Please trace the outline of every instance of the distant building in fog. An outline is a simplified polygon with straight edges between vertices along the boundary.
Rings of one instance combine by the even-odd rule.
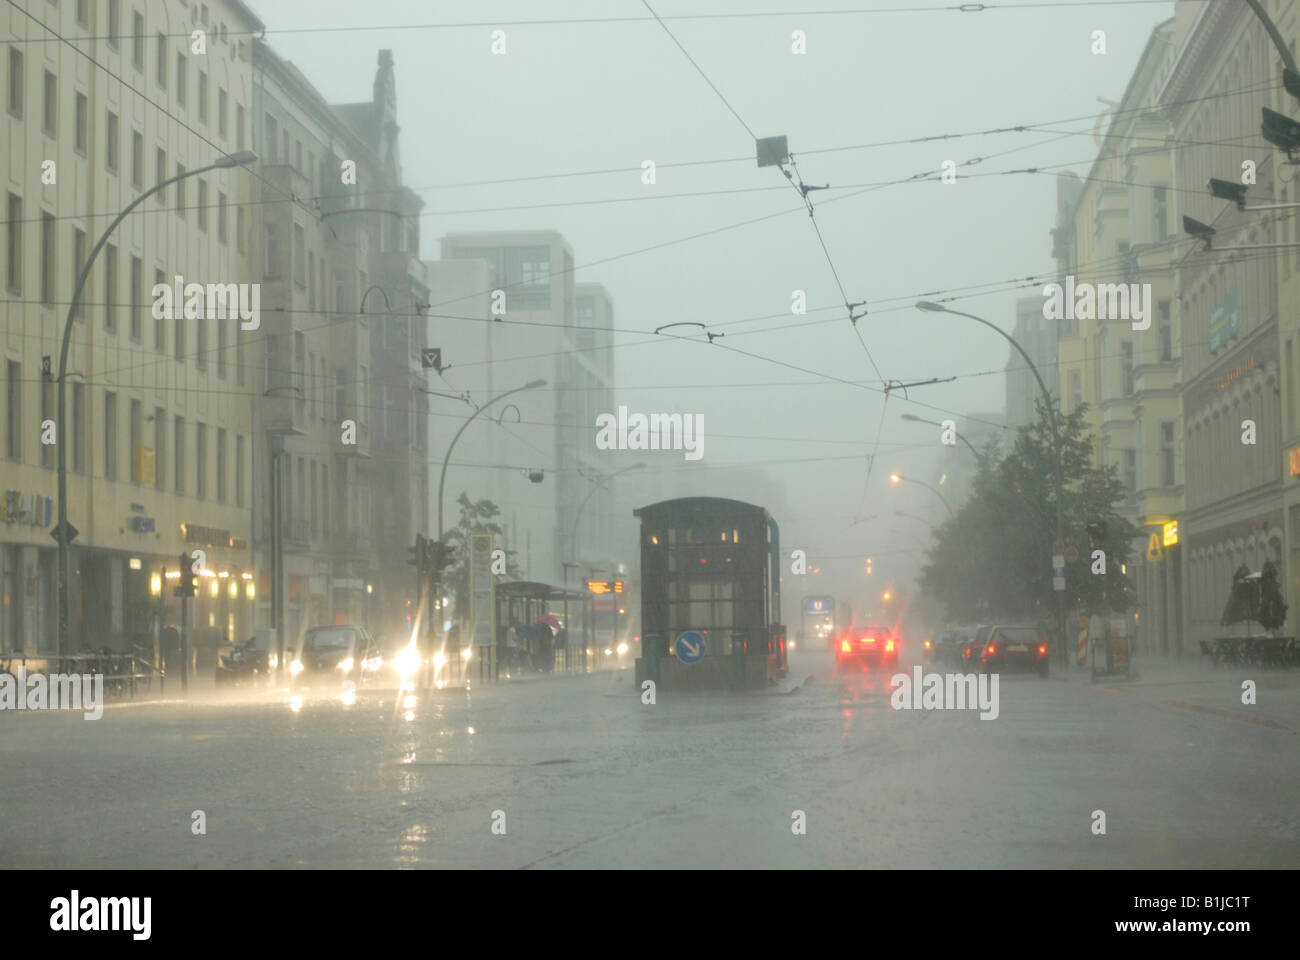
[[[1011,335],[1032,359],[1050,392],[1057,396],[1058,331],[1056,321],[1044,318],[1044,297],[1037,293],[1032,296],[1019,298],[1016,303],[1016,323]],[[1014,431],[1036,421],[1036,404],[1041,400],[1042,392],[1033,371],[1027,366],[1019,351],[1009,347],[1009,356],[1006,366],[1006,425]]]

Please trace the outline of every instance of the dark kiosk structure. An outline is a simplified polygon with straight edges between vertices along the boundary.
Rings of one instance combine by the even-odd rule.
[[[787,670],[785,626],[781,622],[779,528],[765,508],[733,500],[707,496],[663,501],[634,511],[641,522],[642,656],[637,661],[637,691],[648,678],[668,689],[747,689],[765,686]],[[677,637],[690,630],[704,637],[702,656],[687,663],[675,654]]]

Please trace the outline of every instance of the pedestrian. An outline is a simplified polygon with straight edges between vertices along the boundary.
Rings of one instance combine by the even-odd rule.
[[[520,633],[516,623],[512,621],[506,632],[506,665],[508,671],[513,670],[519,654],[520,640]]]

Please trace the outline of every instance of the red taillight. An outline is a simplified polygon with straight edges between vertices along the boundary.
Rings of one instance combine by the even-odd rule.
[[[859,642],[866,643],[876,643],[876,637],[862,637]]]
[[[1038,651],[1039,655],[1045,655],[1047,652],[1047,648],[1045,644],[1039,646]]]
[[[992,655],[996,654],[997,650],[996,645],[991,643],[987,646],[985,651],[986,655]]]
[[[846,639],[847,640],[842,640],[841,648],[841,652],[851,652],[851,646],[850,641]]]
[[[891,639],[886,642],[886,646],[885,648],[886,652],[893,652],[895,649],[895,642]]]
[[[924,643],[925,649],[930,649],[931,647],[931,642],[928,640]]]

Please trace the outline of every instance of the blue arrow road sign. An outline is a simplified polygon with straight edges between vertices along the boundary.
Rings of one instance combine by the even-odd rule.
[[[703,657],[705,644],[704,637],[696,631],[685,631],[676,638],[674,652],[678,659],[685,663],[694,663]]]

